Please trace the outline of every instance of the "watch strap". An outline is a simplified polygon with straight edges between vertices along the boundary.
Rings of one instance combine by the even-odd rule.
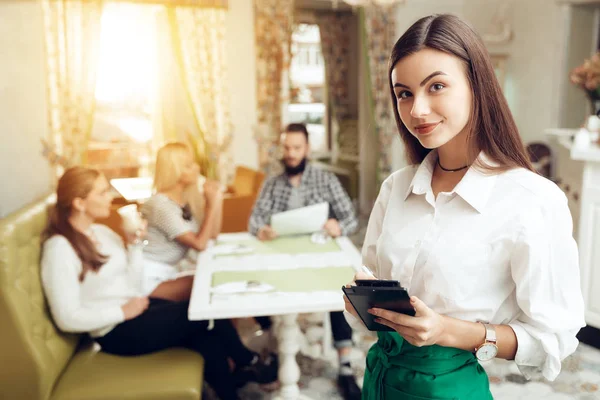
[[[495,327],[492,325],[484,323],[485,324],[483,324],[486,330],[486,334],[485,343],[491,343],[496,344],[497,342],[497,337]]]

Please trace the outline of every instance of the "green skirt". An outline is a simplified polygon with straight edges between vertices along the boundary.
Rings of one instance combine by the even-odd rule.
[[[367,355],[367,364],[364,378],[362,400],[493,400],[487,375],[472,352],[434,345],[432,346],[416,347],[407,342],[398,334],[394,332],[378,332],[378,342],[373,345]]]

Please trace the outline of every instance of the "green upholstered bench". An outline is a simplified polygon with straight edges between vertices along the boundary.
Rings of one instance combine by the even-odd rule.
[[[48,207],[54,200],[50,197],[22,209],[0,220],[0,400],[117,400],[143,399],[148,400],[196,400],[201,398],[203,377],[203,358],[198,354],[186,349],[172,349],[138,357],[120,357],[99,352],[83,335],[67,334],[58,330],[52,321],[44,296],[39,274],[40,246],[40,236],[46,224]]]

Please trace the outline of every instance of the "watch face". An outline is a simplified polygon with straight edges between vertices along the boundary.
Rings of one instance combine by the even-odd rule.
[[[497,346],[493,344],[487,343],[486,343],[479,348],[476,353],[476,357],[480,360],[483,361],[487,361],[492,359],[496,357],[498,350]]]

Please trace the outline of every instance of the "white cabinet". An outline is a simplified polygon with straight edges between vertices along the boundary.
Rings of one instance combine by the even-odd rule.
[[[572,146],[569,136],[559,136],[550,141],[555,155],[555,161],[554,178],[568,197],[570,210],[574,220],[574,235],[578,244],[580,259],[581,285],[585,303],[586,322],[589,326],[600,329],[600,147],[596,144],[582,150]],[[566,129],[563,133],[569,133]]]
[[[578,243],[580,254],[581,280],[586,308],[586,320],[589,325],[600,329],[600,160],[596,161],[586,161],[583,176],[583,187],[579,225]],[[600,156],[600,148],[598,151]]]
[[[569,208],[573,219],[573,233],[576,239],[579,231],[579,225],[581,205],[581,197],[583,182],[583,178],[584,162],[571,159],[569,139],[564,137],[559,137],[551,141],[552,150],[554,155],[554,166],[552,174],[554,180],[567,196]]]

